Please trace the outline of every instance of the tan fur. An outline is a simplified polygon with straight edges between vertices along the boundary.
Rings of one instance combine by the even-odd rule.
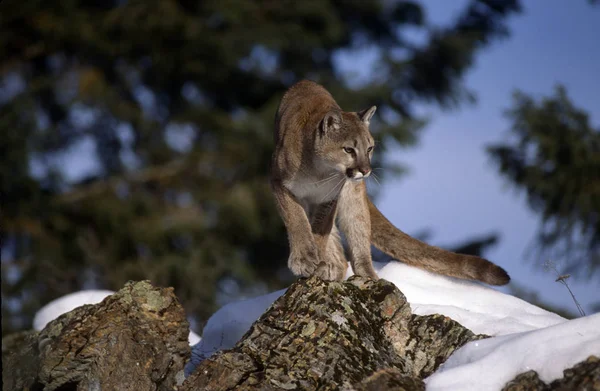
[[[374,144],[368,126],[376,107],[356,113],[342,111],[328,91],[316,83],[304,80],[292,86],[283,97],[277,112],[275,123],[275,149],[272,162],[271,182],[277,206],[288,232],[290,251],[288,265],[294,274],[307,277],[317,275],[326,280],[341,280],[345,275],[347,264],[335,220],[347,239],[350,263],[355,274],[377,279],[371,260],[371,243],[384,252],[408,264],[448,276],[482,281],[494,285],[504,285],[511,279],[503,269],[488,261],[478,257],[453,253],[416,240],[393,226],[369,200],[364,180],[371,172],[370,161]]]

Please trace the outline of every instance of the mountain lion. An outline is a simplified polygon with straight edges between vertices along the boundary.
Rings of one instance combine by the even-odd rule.
[[[314,82],[304,80],[293,85],[282,98],[275,120],[275,149],[272,161],[271,183],[278,209],[288,232],[290,251],[288,266],[294,274],[307,277],[315,275],[327,280],[342,280],[348,266],[335,221],[347,239],[349,260],[355,274],[377,280],[371,258],[371,243],[380,250],[407,264],[448,276],[481,281],[493,285],[504,285],[511,279],[502,268],[480,257],[457,254],[429,245],[411,237],[393,226],[381,213],[368,198],[364,179],[372,173],[370,163],[375,143],[369,129],[369,122],[376,110],[375,106],[359,112],[346,112],[341,109],[327,90]]]

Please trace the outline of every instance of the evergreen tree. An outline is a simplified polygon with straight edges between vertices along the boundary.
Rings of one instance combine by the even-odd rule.
[[[588,115],[582,110],[575,107],[568,97],[564,87],[558,85],[553,96],[538,101],[521,92],[515,92],[513,105],[506,113],[511,125],[509,142],[488,147],[489,153],[498,167],[501,174],[519,189],[526,192],[529,206],[540,215],[542,220],[537,238],[536,262],[542,257],[567,266],[565,272],[586,276],[598,275],[600,263],[600,128],[594,128],[590,123]]]
[[[519,10],[518,0],[472,0],[450,27],[430,26],[420,5],[416,1],[295,0],[204,0],[101,1],[5,0],[0,5],[0,170],[2,177],[2,334],[30,326],[32,313],[49,300],[85,287],[119,288],[129,279],[149,279],[161,286],[173,286],[189,313],[201,324],[214,310],[218,300],[253,289],[279,287],[286,281],[287,242],[283,225],[275,211],[267,178],[272,148],[273,116],[282,92],[295,81],[309,77],[327,86],[344,109],[357,110],[376,103],[380,109],[375,129],[380,160],[392,141],[406,145],[414,141],[423,122],[410,113],[415,101],[452,106],[470,97],[461,80],[479,50],[506,34],[505,17]],[[344,74],[337,59],[345,57],[360,62],[367,51],[376,55],[365,78]],[[409,40],[407,30],[420,30],[427,39],[419,43]]]

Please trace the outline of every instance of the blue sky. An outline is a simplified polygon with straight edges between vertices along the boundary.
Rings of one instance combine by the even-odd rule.
[[[588,111],[593,126],[600,127],[600,6],[592,7],[586,0],[524,0],[524,12],[509,21],[511,37],[496,43],[477,56],[475,66],[465,77],[467,87],[476,93],[477,104],[463,106],[460,110],[444,112],[436,109],[422,108],[431,119],[416,148],[391,151],[389,158],[408,166],[411,173],[398,179],[387,179],[376,202],[385,215],[400,228],[409,233],[430,229],[432,234],[429,240],[432,244],[445,245],[455,244],[469,238],[495,232],[500,234],[500,242],[488,251],[487,257],[507,269],[516,283],[539,293],[541,298],[576,313],[575,307],[566,289],[555,281],[555,276],[543,269],[544,258],[534,261],[525,251],[534,239],[540,218],[528,209],[524,195],[520,194],[498,175],[485,151],[485,146],[502,140],[507,134],[509,124],[502,111],[510,106],[512,93],[516,88],[535,97],[550,96],[557,82],[564,84],[575,105]],[[428,21],[446,25],[468,1],[425,0]],[[571,277],[570,285],[580,302],[589,313],[589,305],[600,300],[598,281],[587,281]],[[556,259],[558,266],[565,261]]]

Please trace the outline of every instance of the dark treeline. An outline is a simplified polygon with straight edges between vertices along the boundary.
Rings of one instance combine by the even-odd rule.
[[[174,286],[188,313],[201,324],[213,312],[219,300],[262,289],[280,287],[292,277],[286,272],[287,244],[284,228],[274,208],[267,177],[272,149],[273,118],[278,100],[289,85],[305,77],[323,83],[349,111],[376,104],[380,107],[374,129],[379,144],[377,165],[390,174],[401,170],[383,164],[381,158],[391,146],[413,144],[425,122],[412,114],[416,102],[454,108],[472,97],[461,81],[480,51],[494,41],[507,36],[507,18],[521,9],[517,0],[472,0],[449,26],[431,26],[419,2],[330,0],[291,1],[181,0],[127,1],[5,1],[0,4],[0,161],[2,204],[2,334],[29,327],[33,313],[49,300],[86,287],[120,288],[127,280],[151,279],[155,285]],[[359,76],[344,73],[341,63],[361,63],[366,52],[375,58]],[[413,41],[415,30],[422,39]]]

